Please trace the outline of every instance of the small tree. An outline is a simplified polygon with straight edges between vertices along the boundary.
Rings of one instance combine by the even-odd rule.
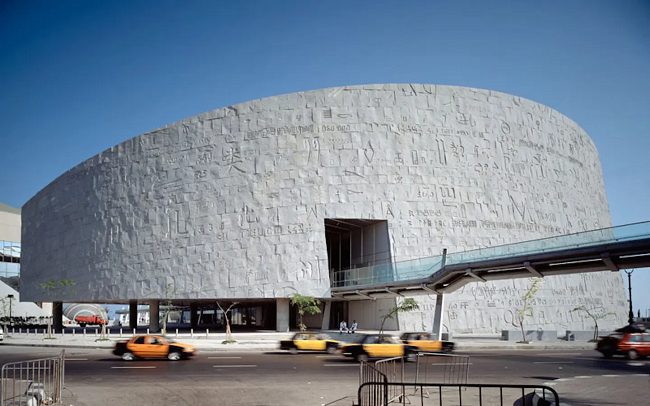
[[[525,332],[524,324],[526,317],[532,317],[532,309],[530,306],[532,300],[538,291],[540,287],[542,280],[541,278],[532,278],[532,281],[528,289],[522,298],[522,305],[518,308],[516,313],[517,319],[513,321],[513,325],[517,326],[521,328],[522,338],[522,343],[528,343]]]
[[[291,305],[295,306],[299,315],[298,326],[301,332],[306,330],[306,326],[303,322],[303,318],[304,314],[314,315],[321,313],[320,301],[310,296],[303,295],[296,293],[291,298]]]
[[[224,314],[225,319],[226,323],[226,340],[223,342],[224,344],[235,343],[236,341],[232,336],[229,315],[230,310],[239,302],[232,302],[224,311],[224,309],[221,304],[217,301],[217,305],[219,308]]]
[[[383,316],[380,327],[379,332],[380,336],[383,335],[383,328],[385,323],[387,319],[395,317],[399,313],[403,312],[407,312],[419,309],[419,306],[416,301],[412,298],[405,298],[401,304],[397,304],[392,308],[390,309],[388,313]]]
[[[587,314],[586,315],[585,318],[590,318],[594,323],[594,335],[591,341],[595,343],[598,339],[599,328],[598,325],[598,320],[603,319],[610,315],[615,314],[611,312],[606,312],[602,306],[595,308],[588,308],[582,305],[571,310],[571,312],[581,311]]]
[[[50,280],[40,284],[41,289],[46,292],[51,293],[56,293],[61,295],[65,295],[66,293],[70,292],[74,293],[76,284],[76,282],[70,279],[62,279],[60,280]],[[53,316],[48,316],[47,319],[47,334],[46,339],[54,339],[52,332],[52,322]]]
[[[175,292],[175,288],[174,284],[170,283],[166,285],[165,294],[165,300],[161,301],[160,305],[162,312],[162,320],[163,324],[162,329],[162,335],[166,335],[167,331],[167,324],[171,311],[175,310],[172,300],[168,298],[173,296]]]

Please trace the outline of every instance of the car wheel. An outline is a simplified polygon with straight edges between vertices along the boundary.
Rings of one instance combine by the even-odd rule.
[[[175,351],[173,351],[168,354],[167,358],[172,361],[176,361],[180,360],[182,356],[181,355],[179,352]]]
[[[327,353],[330,354],[335,354],[337,350],[337,347],[332,345],[331,345],[327,347]]]
[[[639,358],[639,354],[637,350],[632,349],[627,352],[627,358],[631,360],[635,360]]]
[[[368,360],[368,355],[365,353],[360,353],[356,355],[356,360],[359,362],[367,362]]]
[[[294,355],[298,354],[298,349],[295,347],[291,347],[289,350],[290,353]]]
[[[135,356],[130,352],[126,352],[120,357],[125,361],[133,361],[135,358]]]

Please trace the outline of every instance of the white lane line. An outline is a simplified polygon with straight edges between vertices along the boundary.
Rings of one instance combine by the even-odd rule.
[[[213,368],[250,368],[257,367],[257,365],[249,364],[234,365],[230,364],[232,365],[213,365]]]
[[[338,356],[336,355],[317,355],[314,357],[319,358],[338,358]]]
[[[65,361],[86,361],[89,359],[87,358],[65,358]]]
[[[458,366],[469,365],[473,365],[473,363],[469,362],[471,363],[433,363],[430,365],[435,366]]]
[[[534,354],[537,356],[576,356],[584,354],[582,353],[571,352],[568,352],[564,353],[544,353]]]
[[[157,367],[155,366],[113,366],[112,369],[154,369]]]
[[[209,356],[208,359],[240,359],[243,357],[239,356]]]
[[[574,364],[574,362],[568,361],[539,361],[535,362],[532,363],[536,364]]]
[[[573,378],[578,379],[585,379],[593,377],[591,376],[576,376]]]
[[[323,364],[324,367],[359,367],[359,364],[349,364],[342,363],[338,364]]]

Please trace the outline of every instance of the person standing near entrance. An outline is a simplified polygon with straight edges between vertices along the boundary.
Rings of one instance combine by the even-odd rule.
[[[340,322],[339,329],[339,333],[342,334],[344,332],[348,332],[347,324],[345,320],[343,320]]]

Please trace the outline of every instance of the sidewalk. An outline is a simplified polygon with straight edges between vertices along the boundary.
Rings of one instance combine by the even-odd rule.
[[[193,345],[200,350],[223,351],[269,351],[278,349],[280,341],[291,338],[295,332],[275,332],[271,331],[235,332],[231,334],[237,343],[224,344],[226,337],[225,333],[197,332],[193,334],[169,330],[167,337]],[[10,345],[82,348],[112,348],[117,341],[126,340],[131,337],[131,332],[112,332],[102,339],[99,330],[87,329],[86,334],[78,333],[53,334],[51,338],[47,338],[43,331],[26,333],[26,331],[9,333],[0,345]],[[590,350],[595,348],[595,344],[588,342],[558,340],[553,342],[538,341],[526,344],[490,338],[459,338],[452,339],[456,346],[456,351],[467,352],[490,350],[542,350],[546,349],[563,350]],[[339,334],[337,330],[326,331],[332,338],[344,341],[352,341],[358,334]],[[377,333],[377,331],[359,331],[359,334],[366,333]],[[399,334],[396,332],[387,332],[387,334]]]

